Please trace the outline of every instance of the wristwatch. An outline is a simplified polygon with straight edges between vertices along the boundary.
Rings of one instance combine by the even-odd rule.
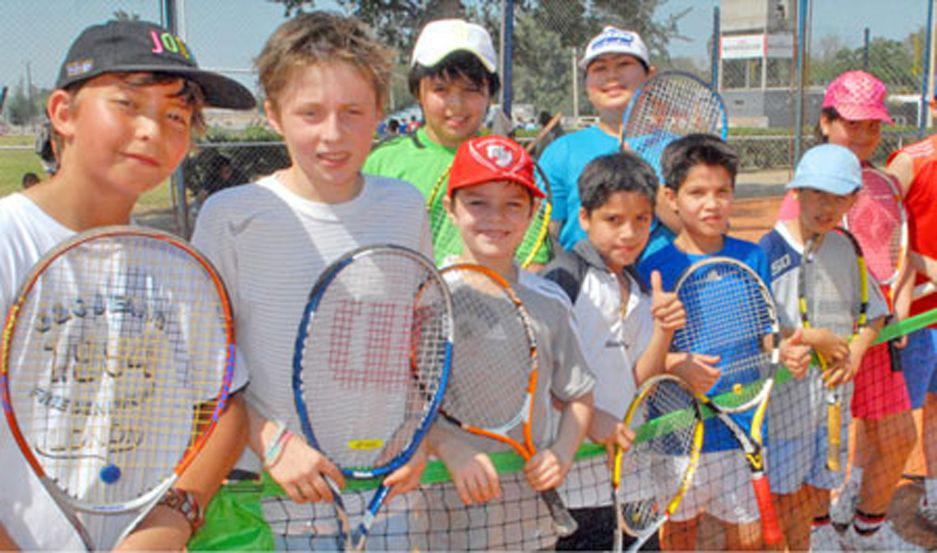
[[[170,488],[160,500],[158,505],[163,505],[177,511],[183,515],[189,523],[193,534],[204,522],[204,512],[193,494],[186,490],[175,488]]]

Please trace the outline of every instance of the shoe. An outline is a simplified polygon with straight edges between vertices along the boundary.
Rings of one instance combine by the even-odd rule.
[[[822,526],[816,527],[811,529],[810,542],[810,551],[843,551],[842,543],[839,534],[831,524],[827,524]]]
[[[856,479],[851,478],[847,481],[839,495],[831,503],[830,512],[831,522],[838,530],[843,531],[852,523],[854,516],[860,490],[860,482]]]
[[[923,548],[907,541],[895,533],[889,520],[881,525],[877,531],[869,535],[862,535],[857,532],[854,525],[850,525],[844,536],[844,544],[846,548],[852,551],[924,551]]]
[[[927,504],[926,495],[922,495],[917,511],[917,515],[927,526],[933,530],[937,530],[937,505]]]

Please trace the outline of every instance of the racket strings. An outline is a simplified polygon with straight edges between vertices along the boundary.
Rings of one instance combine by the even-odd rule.
[[[733,386],[750,383],[769,377],[774,371],[773,353],[777,346],[775,335],[777,327],[770,301],[761,285],[741,268],[729,263],[704,264],[685,277],[679,285],[678,294],[686,312],[688,324],[675,333],[671,347],[673,351],[715,355],[719,356],[720,381],[714,393],[725,391],[732,385],[734,393],[726,400],[733,405],[720,405],[726,408],[738,408],[755,398],[762,389],[757,386]]]
[[[631,422],[632,430],[644,439],[636,440],[629,451],[621,458],[621,482],[617,490],[621,514],[621,521],[628,533],[637,536],[653,528],[667,513],[667,509],[671,501],[687,483],[691,472],[695,468],[697,422],[695,400],[690,392],[671,380],[661,380],[648,391]]]
[[[855,315],[859,309],[859,298],[850,291],[858,288],[858,283],[854,288],[842,281],[843,271],[831,266],[829,261],[816,259],[807,265],[805,274],[807,281],[806,297],[809,321],[814,328],[826,328],[842,338],[849,338],[855,330]]]
[[[688,77],[676,75],[663,75],[648,81],[641,90],[627,118],[623,134],[632,143],[632,149],[639,152],[653,167],[659,167],[661,155],[666,145],[675,138],[693,133],[707,133],[721,135],[724,109],[718,97],[702,83]]]
[[[144,236],[114,236],[87,241],[56,258],[38,277],[18,316],[20,329],[13,337],[11,361],[11,394],[18,423],[46,473],[75,501],[90,506],[121,504],[141,496],[167,477],[199,434],[204,421],[210,418],[228,355],[225,311],[218,298],[217,284],[197,260],[176,246]]]
[[[342,467],[349,469],[363,469],[385,465],[406,450],[429,410],[442,376],[449,328],[443,315],[446,309],[439,282],[426,267],[414,258],[394,251],[382,251],[361,257],[342,267],[322,293],[308,327],[301,357],[303,396],[319,448]]]
[[[891,282],[897,275],[904,247],[903,220],[900,201],[892,184],[887,181],[887,177],[874,171],[863,171],[863,185],[859,191],[855,204],[846,214],[846,226],[858,241],[863,251],[870,273],[881,283]]]
[[[505,429],[516,425],[524,411],[528,397],[528,385],[532,369],[531,342],[519,309],[505,289],[482,273],[464,269],[456,274],[446,273],[452,296],[455,325],[454,352],[451,379],[442,407],[447,414],[466,424],[486,429]]]

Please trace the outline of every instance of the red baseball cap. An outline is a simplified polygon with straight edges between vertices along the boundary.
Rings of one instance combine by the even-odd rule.
[[[833,107],[844,119],[852,121],[871,120],[879,120],[888,124],[894,123],[888,112],[885,102],[887,94],[886,85],[870,74],[863,71],[855,70],[843,73],[834,79],[828,86],[822,104],[823,108]]]
[[[515,141],[500,135],[488,135],[473,138],[461,144],[457,150],[450,171],[447,193],[450,197],[455,189],[497,181],[509,181],[525,187],[538,199],[546,196],[537,186],[534,179],[533,160],[524,148]]]

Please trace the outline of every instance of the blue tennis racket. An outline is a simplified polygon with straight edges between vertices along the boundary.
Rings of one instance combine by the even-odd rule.
[[[349,479],[383,478],[410,461],[436,416],[446,386],[451,362],[453,326],[451,298],[447,287],[431,261],[418,253],[400,246],[380,245],[353,250],[329,266],[316,282],[305,307],[295,345],[293,368],[293,387],[295,403],[303,433],[309,444],[331,459]],[[360,551],[375,518],[390,491],[384,484],[376,490],[353,537],[341,497],[332,486],[341,529],[340,546],[352,543]]]
[[[699,78],[689,73],[680,71],[667,71],[650,78],[635,91],[623,115],[621,142],[648,162],[660,177],[661,173],[660,161],[662,153],[669,143],[688,134],[700,133],[712,134],[725,139],[728,131],[727,115],[724,103],[720,95]]]

